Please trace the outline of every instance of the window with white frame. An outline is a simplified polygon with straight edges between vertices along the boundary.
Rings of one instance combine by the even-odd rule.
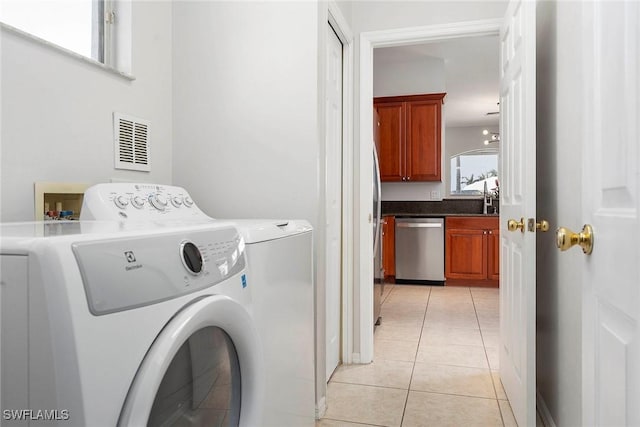
[[[0,22],[66,49],[111,67],[116,67],[113,63],[114,54],[112,48],[115,0],[0,0]]]

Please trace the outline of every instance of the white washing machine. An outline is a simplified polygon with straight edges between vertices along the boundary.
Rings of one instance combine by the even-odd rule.
[[[258,426],[297,427],[315,426],[315,322],[313,264],[313,229],[307,221],[295,220],[228,220],[238,227],[246,245],[247,263],[247,276],[252,288],[254,319],[261,339],[266,369],[264,405],[263,417]],[[187,191],[180,187],[145,184],[114,183],[96,185],[86,191],[80,218],[124,221],[129,223],[139,221],[152,221],[158,223],[171,223],[177,219],[208,223],[216,221],[197,208]]]
[[[247,285],[244,242],[235,227],[223,222],[204,224],[155,224],[111,222],[52,222],[0,224],[0,333],[2,425],[127,426],[158,425],[224,425],[259,426],[263,417],[264,375],[265,369],[259,335],[251,313],[251,287]]]

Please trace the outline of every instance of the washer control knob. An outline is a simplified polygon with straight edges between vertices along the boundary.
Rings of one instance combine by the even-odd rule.
[[[160,211],[164,211],[168,203],[165,197],[159,194],[153,194],[149,196],[149,201],[153,207]]]
[[[125,209],[129,202],[124,196],[120,195],[118,196],[116,196],[113,200],[115,205],[120,209]]]
[[[184,266],[191,274],[196,275],[201,274],[203,269],[204,263],[201,252],[195,244],[188,241],[186,241],[181,244],[180,251],[182,261]]]
[[[179,196],[175,196],[171,198],[171,203],[177,208],[179,208],[183,203],[183,201],[181,197]]]
[[[194,203],[192,199],[188,196],[185,196],[183,200],[185,207],[186,207],[190,208]]]
[[[134,208],[138,209],[142,209],[144,206],[145,201],[144,200],[143,198],[139,196],[136,196],[131,199],[131,203]]]

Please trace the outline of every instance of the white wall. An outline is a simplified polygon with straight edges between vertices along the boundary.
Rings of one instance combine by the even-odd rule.
[[[56,181],[94,183],[107,181],[112,178],[163,183],[171,183],[171,111],[172,107],[171,84],[171,3],[163,1],[149,2],[132,2],[133,21],[132,72],[137,79],[131,81],[24,37],[4,28],[0,29],[1,59],[0,85],[1,89],[1,196],[0,217],[2,221],[34,220],[34,181]],[[152,173],[114,171],[112,111],[123,112],[152,121],[151,141]]]
[[[317,112],[318,106],[318,51],[317,5],[306,2],[185,2],[174,2],[173,88],[174,104],[174,184],[188,188],[203,210],[215,217],[262,217],[305,218],[317,226],[319,185],[318,179],[319,157]]]
[[[187,188],[204,211],[217,218],[300,218],[309,220],[314,227],[316,288],[317,367],[316,399],[320,404],[326,394],[324,357],[325,353],[324,212],[324,123],[324,96],[318,96],[324,89],[324,38],[328,29],[326,4],[311,2],[223,2],[182,1],[173,3],[173,140],[173,175],[175,184]],[[349,10],[351,5],[342,3],[340,7]]]
[[[373,89],[374,97],[423,94],[434,93],[441,93],[446,92],[444,59],[440,58],[424,57],[415,60],[399,61],[392,61],[379,59],[379,55],[375,55],[378,49],[374,49],[374,60]]]
[[[581,209],[581,155],[580,130],[584,127],[578,100],[584,99],[580,66],[582,62],[580,32],[575,30],[575,23],[580,21],[580,2],[539,2],[537,11],[537,218],[549,220],[552,229],[570,224],[582,224]],[[538,391],[557,426],[582,426],[581,339],[581,257],[559,252],[555,247],[555,233],[537,233],[537,385]]]

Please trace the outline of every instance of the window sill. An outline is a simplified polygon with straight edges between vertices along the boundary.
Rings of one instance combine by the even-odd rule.
[[[67,56],[91,65],[111,74],[116,75],[128,80],[132,81],[136,79],[134,75],[121,71],[80,54],[26,32],[7,24],[0,22],[0,30],[9,32],[29,41],[60,53]]]

